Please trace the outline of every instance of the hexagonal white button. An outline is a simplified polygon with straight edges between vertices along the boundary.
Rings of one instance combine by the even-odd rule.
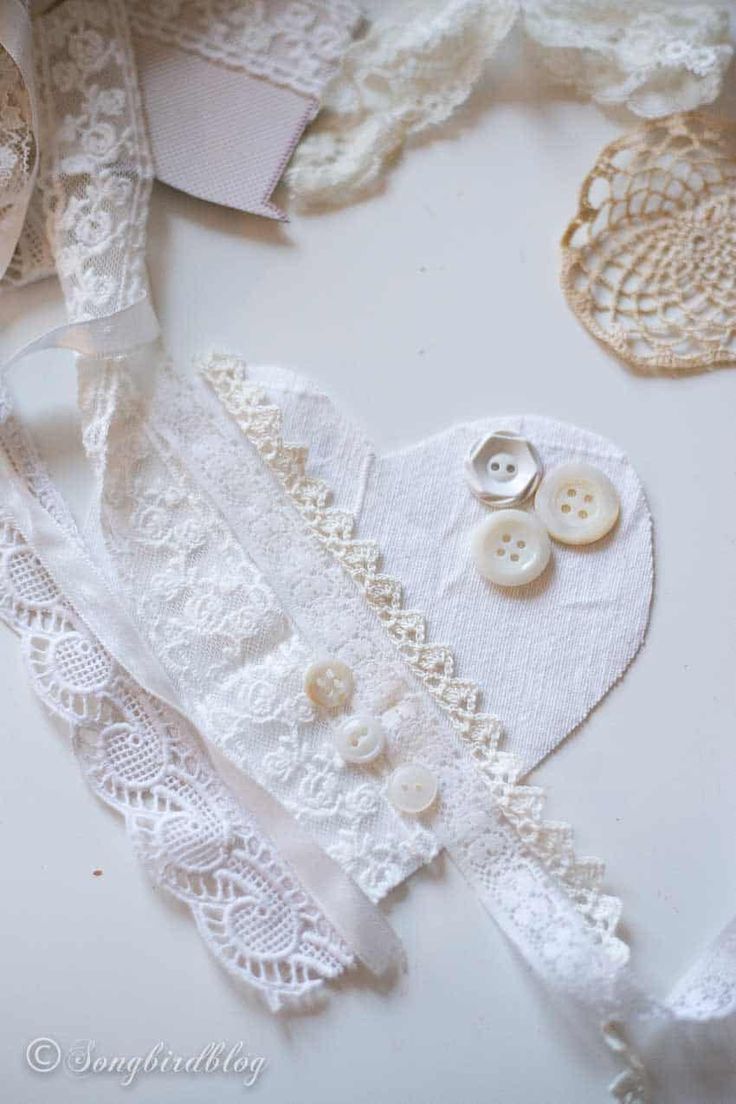
[[[354,684],[352,672],[348,666],[339,660],[331,658],[324,658],[312,663],[304,673],[304,689],[311,700],[320,707],[331,709],[345,705],[352,695]]]
[[[478,527],[472,537],[471,550],[477,567],[481,574],[495,584],[506,587],[517,587],[533,581],[545,570],[551,556],[551,545],[545,529],[533,513],[520,510],[502,510],[493,514]]]
[[[466,477],[471,490],[484,504],[500,508],[519,504],[532,495],[539,483],[542,472],[541,460],[535,448],[528,440],[511,431],[500,431],[477,442],[470,451],[466,466]]]
[[[620,505],[618,493],[606,474],[593,466],[585,463],[571,462],[560,465],[549,472],[541,483],[535,499],[535,509],[538,516],[554,539],[569,545],[584,545],[600,540],[614,527],[619,515]]]
[[[398,811],[406,814],[417,815],[427,810],[434,803],[438,790],[438,784],[435,775],[424,764],[408,763],[400,766],[394,771],[389,779],[387,793],[390,801]]]
[[[372,762],[381,755],[385,747],[386,739],[383,727],[379,721],[374,718],[357,716],[349,718],[338,728],[335,734],[335,745],[338,752],[345,761],[352,764],[366,764]]]

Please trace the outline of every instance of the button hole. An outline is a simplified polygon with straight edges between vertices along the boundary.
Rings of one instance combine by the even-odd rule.
[[[511,538],[510,534],[505,534],[502,536],[502,540],[506,543],[510,542]]]

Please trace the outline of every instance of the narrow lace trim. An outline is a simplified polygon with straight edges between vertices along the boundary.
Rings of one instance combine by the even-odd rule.
[[[232,68],[240,69],[306,96],[320,97],[323,88],[337,67],[359,19],[359,11],[349,0],[259,0],[170,0],[165,4],[151,4],[149,0],[129,0],[133,27],[137,33]]]
[[[306,474],[308,449],[283,442],[281,410],[270,402],[264,390],[246,379],[244,362],[232,355],[215,355],[201,365],[201,372],[230,415],[280,483],[317,539],[338,559],[356,584],[418,679],[449,718],[456,731],[468,745],[497,804],[526,847],[564,887],[576,907],[619,961],[628,957],[628,949],[615,933],[621,912],[620,900],[601,892],[604,864],[595,858],[575,858],[572,829],[568,824],[542,821],[543,789],[520,784],[521,766],[514,757],[498,749],[502,728],[497,718],[478,711],[482,691],[475,683],[455,677],[454,655],[449,647],[427,643],[426,621],[419,612],[403,610],[403,592],[398,581],[380,571],[380,552],[375,542],[354,539],[356,521],[350,513],[330,506],[331,492],[325,483]]]

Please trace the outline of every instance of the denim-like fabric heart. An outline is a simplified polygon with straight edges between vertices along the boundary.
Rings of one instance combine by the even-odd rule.
[[[530,770],[575,729],[622,676],[644,642],[653,590],[652,522],[641,484],[626,456],[610,441],[574,426],[532,415],[495,417],[457,426],[397,452],[380,456],[358,427],[351,423],[329,398],[304,379],[277,368],[249,368],[249,378],[264,385],[283,409],[285,439],[309,447],[309,471],[334,489],[336,506],[349,510],[357,519],[356,537],[375,541],[383,553],[383,569],[404,584],[406,609],[417,608],[426,616],[430,641],[452,646],[457,663],[456,673],[483,688],[482,709],[497,714],[505,729],[506,745]],[[471,534],[490,512],[469,492],[463,465],[471,446],[482,436],[502,429],[520,432],[536,446],[546,470],[566,461],[582,461],[600,468],[616,487],[622,504],[618,523],[608,536],[589,546],[554,545],[552,563],[540,578],[525,587],[497,587],[480,576],[470,554]]]

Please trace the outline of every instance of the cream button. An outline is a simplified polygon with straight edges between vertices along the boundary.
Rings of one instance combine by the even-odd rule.
[[[466,477],[471,490],[484,504],[498,508],[520,504],[532,495],[538,486],[542,473],[542,463],[533,445],[523,437],[511,431],[500,431],[477,442],[470,451],[466,464]]]
[[[351,717],[342,724],[335,733],[335,745],[339,754],[346,762],[354,764],[366,764],[372,762],[382,754],[386,741],[385,732],[380,722],[374,718]]]
[[[551,553],[551,545],[545,529],[533,513],[512,509],[495,512],[477,528],[471,540],[471,551],[477,567],[481,574],[495,584],[506,587],[517,587],[528,583],[540,576],[547,566]]]
[[[597,541],[606,535],[616,523],[620,508],[618,493],[606,475],[595,467],[583,463],[571,462],[560,465],[549,472],[543,480],[536,495],[535,506],[536,513],[552,537],[563,543],[571,545],[584,545]]]
[[[388,798],[397,810],[406,814],[420,814],[432,805],[437,795],[438,787],[436,776],[424,765],[416,763],[408,763],[397,768],[392,774],[388,783]]]
[[[311,700],[320,707],[331,709],[345,705],[352,695],[354,683],[352,673],[349,667],[337,659],[325,658],[315,662],[308,667],[304,676],[304,689]]]

